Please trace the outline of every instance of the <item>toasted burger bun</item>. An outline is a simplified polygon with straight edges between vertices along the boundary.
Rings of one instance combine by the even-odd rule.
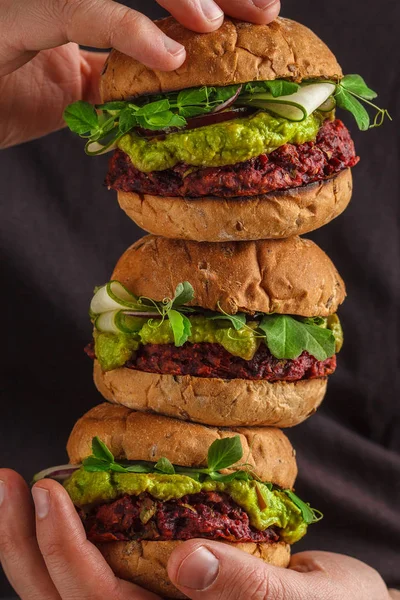
[[[100,88],[103,101],[120,100],[142,95],[148,95],[202,86],[225,86],[236,83],[244,83],[259,80],[291,79],[299,82],[304,79],[321,78],[342,78],[342,71],[335,57],[325,44],[310,30],[297,22],[282,18],[277,19],[268,25],[258,25],[226,19],[220,29],[211,33],[199,34],[187,29],[171,17],[157,21],[158,27],[169,36],[185,46],[187,53],[186,62],[174,72],[163,72],[150,69],[139,62],[115,50],[111,52],[103,73]]]
[[[282,428],[292,427],[301,423],[315,412],[325,396],[327,385],[327,379],[316,379],[293,382],[281,382],[253,381],[238,379],[229,380],[184,376],[163,375],[124,368],[103,372],[98,362],[94,363],[94,380],[97,388],[106,400],[138,411],[159,413],[172,417],[220,427],[261,426],[270,426]]]
[[[203,197],[199,198],[165,197],[118,191],[118,200],[121,207],[129,217],[143,229],[153,234],[175,239],[193,240],[201,242],[221,242],[241,240],[279,239],[304,234],[322,227],[340,215],[347,207],[351,199],[353,186],[351,170],[347,169],[334,177],[304,186],[281,191],[277,191],[261,196],[230,198]]]
[[[119,260],[112,276],[112,280],[118,280],[135,295],[148,297],[160,301],[167,297],[173,297],[177,284],[188,280],[194,288],[195,296],[192,305],[216,311],[220,308],[231,315],[241,311],[252,313],[257,312],[299,315],[306,317],[320,316],[325,317],[335,313],[346,296],[344,283],[328,256],[312,241],[296,237],[283,240],[263,240],[257,241],[216,244],[168,239],[149,235],[139,240],[125,252]]]
[[[174,549],[184,542],[176,541],[157,542],[147,541],[142,542],[116,542],[105,544],[100,544],[99,548],[106,560],[117,576],[150,590],[160,595],[164,598],[172,598],[183,599],[187,597],[173,586],[168,577],[167,566],[169,558]],[[275,566],[286,568],[290,561],[290,546],[282,542],[268,544],[245,543],[229,544]]]
[[[208,449],[215,440],[240,435],[245,461],[252,465],[254,472],[260,479],[286,489],[293,487],[297,473],[297,468],[294,450],[286,436],[277,428],[243,428],[219,429],[185,422],[163,416],[136,412],[124,407],[104,403],[93,408],[77,422],[70,436],[67,447],[70,463],[79,464],[92,453],[92,438],[98,435],[118,460],[132,460],[156,462],[163,457],[168,458],[175,465],[191,467],[199,467],[206,466]]]

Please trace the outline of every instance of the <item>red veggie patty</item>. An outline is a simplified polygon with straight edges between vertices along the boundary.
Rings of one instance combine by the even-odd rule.
[[[219,344],[205,343],[187,343],[180,347],[176,347],[171,344],[164,345],[148,344],[141,346],[134,357],[124,365],[128,368],[152,373],[178,375],[189,375],[208,378],[262,380],[271,382],[284,381],[290,382],[320,378],[324,378],[336,371],[336,355],[321,362],[306,352],[302,353],[297,359],[291,360],[275,358],[264,343],[261,344],[252,360],[248,361],[239,357],[234,356]],[[93,343],[86,348],[86,352],[91,358],[95,358],[94,347]]]
[[[340,120],[327,121],[322,125],[315,142],[309,142],[299,145],[287,144],[268,155],[264,154],[251,160],[228,166],[195,169],[182,163],[171,169],[148,173],[144,173],[135,168],[127,154],[117,148],[110,161],[109,170],[105,184],[111,189],[120,191],[163,196],[193,198],[207,196],[226,197],[230,198],[263,195],[273,191],[282,191],[327,179],[350,167],[355,166],[359,161],[349,131]]]
[[[145,540],[159,541],[178,540],[186,540],[194,538],[205,538],[213,540],[226,540],[232,542],[275,542],[279,540],[279,535],[275,528],[269,528],[261,532],[250,525],[248,514],[225,493],[202,492],[177,499],[161,502],[146,494],[137,497],[126,495],[111,503],[98,506],[92,509],[86,514],[81,509],[79,512],[89,540],[96,543],[116,541]]]

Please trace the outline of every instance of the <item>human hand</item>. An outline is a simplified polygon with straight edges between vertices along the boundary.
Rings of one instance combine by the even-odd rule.
[[[0,10],[0,149],[36,138],[63,127],[62,115],[65,106],[80,99],[94,103],[98,102],[98,85],[106,54],[79,50],[78,44],[98,48],[113,47],[141,61],[149,67],[167,71],[179,68],[185,60],[185,48],[162,33],[153,22],[141,13],[110,0],[1,0]],[[190,29],[201,32],[216,30],[223,23],[223,11],[231,16],[259,23],[269,23],[279,14],[280,0],[191,0],[157,0],[159,4]]]
[[[0,472],[0,522],[0,561],[11,584],[22,600],[99,600],[112,598],[116,600],[161,600],[158,596],[115,577],[98,550],[87,540],[82,524],[65,490],[54,481],[44,480],[34,486],[33,490],[36,506],[36,527],[34,508],[28,487],[19,475],[3,468]],[[339,555],[321,552],[307,552],[293,556],[289,571],[273,567],[230,546],[203,540],[192,540],[182,545],[172,554],[169,565],[169,574],[174,584],[193,600],[243,600],[384,600],[397,599],[399,592],[392,591],[390,596],[383,581],[376,571],[355,559]]]
[[[87,541],[84,529],[73,505],[63,487],[54,481],[44,480],[34,486],[33,490],[36,506],[36,526],[34,508],[31,495],[27,485],[18,474],[3,468],[0,472],[0,521],[0,562],[11,584],[21,600],[136,600],[161,600],[156,595],[115,577],[113,573],[96,547]]]
[[[168,567],[169,575],[173,583],[192,600],[366,600],[389,600],[397,595],[390,596],[385,584],[380,576],[374,569],[350,557],[324,552],[304,552],[293,556],[289,569],[284,569],[265,564],[258,559],[224,544],[202,540],[192,540],[177,548],[171,556]]]

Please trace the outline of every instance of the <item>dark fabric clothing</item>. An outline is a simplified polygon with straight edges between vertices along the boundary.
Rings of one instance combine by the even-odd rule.
[[[83,143],[65,130],[44,139],[1,152],[0,170],[2,184],[0,228],[2,255],[2,285],[1,304],[3,348],[1,366],[0,464],[20,471],[28,480],[41,468],[66,462],[64,446],[75,420],[101,400],[92,383],[91,364],[82,350],[92,333],[87,313],[94,286],[106,282],[119,256],[141,233],[119,208],[114,194],[101,186],[107,170],[108,157],[91,158],[84,156]],[[350,128],[361,162],[354,170],[355,194],[348,211],[334,222],[311,235],[331,257],[347,283],[348,299],[339,313],[345,330],[345,346],[338,358],[338,372],[331,377],[328,395],[320,411],[304,424],[287,432],[297,451],[299,469],[297,492],[326,515],[293,550],[320,549],[350,554],[378,569],[389,585],[400,588],[400,380],[399,362],[400,246],[398,167],[400,141],[398,120],[366,133],[359,133],[352,118],[341,112],[340,116]],[[389,108],[395,117],[399,96],[398,73],[398,23],[400,19],[400,4],[395,0],[316,3],[312,0],[283,0],[283,14],[308,24],[330,45],[347,73],[361,73],[372,87],[380,92],[380,104]],[[130,3],[154,17],[163,13],[156,4],[145,0]],[[13,595],[4,577],[0,582],[0,599]]]

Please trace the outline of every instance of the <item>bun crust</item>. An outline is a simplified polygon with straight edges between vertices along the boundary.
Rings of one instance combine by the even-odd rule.
[[[105,544],[99,544],[99,548],[108,563],[117,576],[150,590],[166,598],[186,599],[187,597],[174,587],[168,578],[167,569],[168,560],[173,550],[184,542],[178,541],[157,542],[151,541],[135,542],[116,542]],[[258,544],[254,543],[232,544],[224,542],[275,566],[286,568],[290,561],[290,546],[282,542],[271,544]]]
[[[163,375],[122,368],[107,372],[102,371],[99,363],[95,360],[94,369],[94,380],[97,388],[106,400],[139,411],[160,413],[174,418],[220,427],[265,426],[284,428],[296,426],[315,413],[326,393],[327,379],[317,379],[295,382],[284,382],[270,383],[266,381],[229,380],[182,376]]]
[[[93,436],[99,436],[118,460],[138,460],[156,462],[163,457],[167,458],[174,464],[181,466],[207,466],[207,455],[209,447],[216,440],[240,434],[244,455],[258,476],[264,481],[270,482],[283,488],[292,488],[297,474],[297,468],[294,451],[287,437],[277,428],[242,428],[220,429],[189,423],[163,416],[133,411],[125,407],[104,403],[93,408],[76,423],[68,441],[67,450],[71,464],[78,464],[92,453],[91,446]]]
[[[240,311],[252,313],[257,312],[299,315],[307,317],[320,316],[326,317],[336,312],[338,307],[345,299],[345,285],[328,256],[312,241],[297,237],[281,240],[264,240],[249,242],[231,242],[218,244],[169,239],[149,235],[139,240],[124,253],[118,262],[111,279],[119,281],[137,296],[145,296],[160,301],[167,297],[172,297],[179,282],[189,281],[194,288],[195,296],[192,305],[216,311],[220,308],[232,315]]]
[[[342,78],[342,71],[335,57],[329,49],[314,33],[304,26],[292,20],[279,18],[268,25],[257,25],[233,20],[226,18],[221,28],[215,32],[203,34],[196,33],[185,28],[174,19],[170,17],[156,22],[159,28],[170,37],[184,45],[187,52],[187,58],[184,64],[174,72],[163,72],[151,69],[131,58],[113,49],[105,66],[100,86],[102,101],[120,100],[142,95],[148,95],[206,85],[211,86],[224,86],[236,83],[244,83],[259,80],[273,80],[283,78],[297,81],[316,78]]]
[[[347,207],[351,199],[353,186],[351,170],[347,169],[336,176],[327,180],[288,190],[269,193],[265,195],[242,198],[226,198],[206,197],[191,199],[176,197],[164,197],[118,191],[118,201],[125,213],[144,230],[156,235],[177,239],[212,242],[271,239],[281,239],[314,231],[338,217]]]

